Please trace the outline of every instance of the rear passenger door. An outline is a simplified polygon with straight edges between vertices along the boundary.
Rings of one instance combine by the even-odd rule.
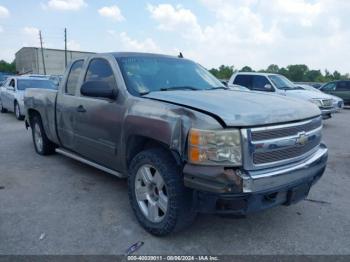
[[[57,98],[56,112],[57,118],[57,125],[58,135],[61,143],[65,148],[73,150],[75,142],[74,137],[74,128],[76,120],[77,93],[82,76],[82,68],[85,60],[77,60],[71,65],[65,84],[59,92]]]
[[[88,97],[81,94],[77,97],[76,109],[77,111],[75,132],[76,142],[74,151],[99,164],[112,169],[117,169],[118,163],[116,162],[118,151],[117,145],[120,137],[123,112],[123,108],[118,99],[112,99],[96,97]],[[98,81],[107,82],[112,87],[118,89],[112,65],[106,58],[92,58],[88,65],[85,77],[82,84],[89,81]]]
[[[342,98],[346,104],[349,104],[350,102],[350,81],[339,81],[337,84],[335,91],[331,93],[337,96]]]

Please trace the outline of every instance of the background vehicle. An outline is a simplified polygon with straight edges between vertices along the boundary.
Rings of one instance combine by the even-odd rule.
[[[233,84],[235,85],[230,85],[229,87],[234,90],[241,91],[249,91],[251,90],[245,87],[240,85],[237,85]]]
[[[230,90],[201,66],[187,59],[161,55],[136,53],[98,54],[73,62],[67,70],[58,91],[33,89],[27,90],[25,98],[27,128],[31,127],[35,151],[42,155],[57,152],[120,177],[128,178],[129,199],[134,212],[141,225],[149,232],[156,235],[165,235],[189,225],[198,212],[242,215],[284,204],[289,205],[305,199],[312,185],[323,175],[327,160],[327,149],[321,141],[322,121],[319,109],[310,103],[290,98],[253,92],[239,92]]]
[[[266,73],[244,72],[240,72],[235,74],[231,77],[229,81],[229,85],[236,84],[244,86],[253,91],[268,92],[285,96],[292,97],[308,101],[313,103],[318,106],[322,113],[323,120],[324,119],[330,118],[332,113],[336,110],[333,106],[333,101],[330,97],[325,94],[308,91],[301,88],[297,86],[285,77],[281,75],[275,74]]]
[[[338,111],[344,107],[344,103],[343,99],[340,98],[336,96],[328,94],[333,100],[333,107],[337,109],[337,111]],[[298,84],[296,85],[306,90],[316,92],[322,92],[322,91],[312,86],[304,84]]]
[[[11,112],[15,112],[16,117],[19,121],[24,119],[24,93],[26,89],[35,88],[54,89],[56,88],[52,81],[40,78],[28,77],[9,77],[6,81],[0,92],[0,109],[2,113],[9,111]]]
[[[342,80],[338,81],[330,82],[328,83],[323,85],[320,89],[321,91],[341,98],[344,100],[344,104],[349,105],[350,105],[350,80]]]

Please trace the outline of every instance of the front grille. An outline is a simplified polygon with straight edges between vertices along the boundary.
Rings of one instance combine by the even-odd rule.
[[[320,143],[320,139],[313,139],[315,140],[311,141],[303,146],[297,146],[284,149],[277,150],[268,152],[264,152],[254,153],[253,158],[253,163],[259,165],[257,164],[262,164],[276,162],[297,157],[302,155],[308,152],[314,148]]]
[[[291,136],[296,135],[301,132],[308,132],[318,128],[322,125],[322,120],[323,119],[319,118],[315,120],[301,125],[287,127],[272,129],[260,131],[256,131],[252,132],[251,137],[252,141],[259,141],[273,139]]]
[[[294,161],[300,160],[308,156],[317,148],[321,141],[322,131],[322,120],[321,116],[316,118],[304,121],[288,124],[264,127],[247,129],[246,131],[248,143],[245,150],[249,155],[244,161],[246,167],[252,169],[257,169],[276,166]]]

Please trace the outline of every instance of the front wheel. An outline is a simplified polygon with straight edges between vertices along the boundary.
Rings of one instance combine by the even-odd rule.
[[[129,198],[134,212],[140,224],[150,233],[157,236],[162,236],[181,229],[192,223],[195,217],[195,213],[192,209],[191,190],[184,187],[182,174],[180,169],[177,165],[170,153],[165,150],[156,148],[143,151],[135,156],[130,165],[130,175],[128,180]]]
[[[6,113],[7,111],[8,110],[4,108],[1,100],[0,101],[0,107],[1,113]]]
[[[56,148],[55,144],[50,141],[47,137],[44,129],[42,123],[41,118],[38,116],[34,116],[31,122],[32,135],[34,146],[35,149],[38,154],[43,155],[47,155],[52,154],[55,152],[55,148]]]
[[[21,113],[20,107],[18,103],[16,101],[14,107],[15,115],[17,120],[23,120],[24,118],[24,117]]]

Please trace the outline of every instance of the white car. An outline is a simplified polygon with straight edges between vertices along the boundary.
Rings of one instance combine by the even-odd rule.
[[[253,91],[265,92],[269,92],[281,95],[300,99],[309,101],[313,103],[318,106],[322,113],[323,119],[327,119],[331,117],[331,114],[335,112],[336,110],[333,105],[333,99],[328,95],[323,93],[317,92],[309,91],[297,86],[285,77],[281,75],[277,74],[267,73],[245,72],[240,72],[233,74],[229,81],[228,86],[236,85],[240,85],[245,87]]]
[[[342,109],[343,109],[344,105],[344,100],[341,98],[333,95],[327,94],[329,96],[333,99],[333,106],[335,107],[338,112]],[[325,94],[322,91],[310,85],[304,84],[295,84],[298,86],[306,90],[312,91],[315,92],[319,92]]]
[[[21,77],[9,77],[1,88],[0,91],[0,107],[1,113],[6,113],[7,111],[14,112],[18,120],[24,120],[24,93],[26,89],[31,88],[58,89],[53,82],[49,80],[41,78],[27,77],[19,76]]]

